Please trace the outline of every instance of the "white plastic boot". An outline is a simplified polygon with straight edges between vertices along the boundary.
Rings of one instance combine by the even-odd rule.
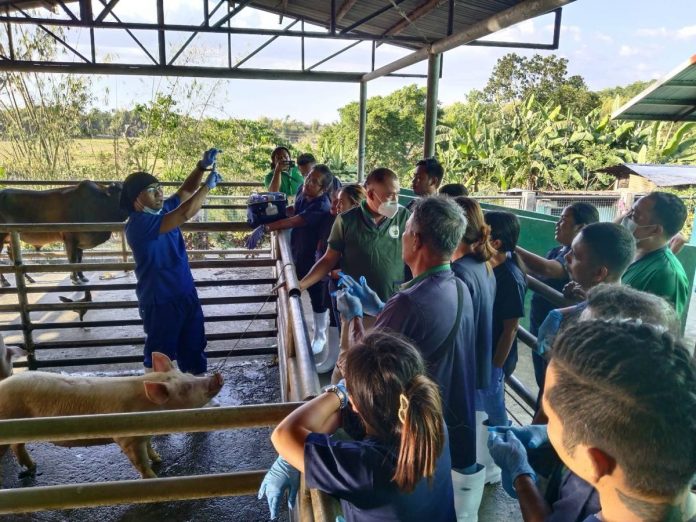
[[[476,473],[468,475],[452,470],[452,478],[454,494],[454,500],[456,516],[458,522],[478,522],[478,513],[484,490],[486,474],[486,468],[477,464],[478,469]]]
[[[477,438],[476,443],[477,463],[485,467],[485,483],[490,484],[494,484],[500,482],[501,478],[501,469],[496,465],[491,456],[487,446],[489,432],[488,431],[487,416],[485,412],[476,411]]]
[[[314,329],[312,345],[312,351],[314,355],[319,354],[325,347],[327,339],[327,331],[329,324],[329,311],[327,310],[322,313],[313,313],[314,323]]]
[[[324,373],[332,371],[337,361],[340,350],[340,336],[338,327],[328,327],[328,340],[324,346],[323,350],[315,356],[315,360],[316,368],[318,373]]]

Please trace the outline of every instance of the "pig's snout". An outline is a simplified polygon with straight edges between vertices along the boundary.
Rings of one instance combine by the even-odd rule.
[[[221,374],[217,372],[210,376],[208,384],[208,391],[211,398],[219,393],[224,383],[224,380]]]

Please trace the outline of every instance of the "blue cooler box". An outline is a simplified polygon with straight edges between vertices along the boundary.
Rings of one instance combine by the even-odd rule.
[[[253,228],[279,220],[286,218],[287,198],[284,193],[276,192],[262,192],[258,193],[252,193],[249,198],[247,204],[247,220],[249,225]]]

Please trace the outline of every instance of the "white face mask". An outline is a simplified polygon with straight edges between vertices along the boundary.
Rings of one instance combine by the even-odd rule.
[[[647,239],[652,236],[648,236],[644,238],[635,238],[635,231],[640,228],[646,227],[651,225],[646,225],[640,226],[630,217],[627,216],[622,219],[621,225],[625,228],[633,235],[637,242]]]
[[[143,212],[154,215],[158,215],[162,213],[162,209],[156,210],[146,206],[143,206]]]
[[[380,203],[377,211],[381,215],[387,218],[393,218],[397,214],[398,210],[398,202],[394,200],[390,200]]]

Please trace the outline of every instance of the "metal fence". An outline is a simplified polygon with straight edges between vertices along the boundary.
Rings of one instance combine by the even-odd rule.
[[[276,310],[271,313],[212,315],[206,314],[206,321],[276,321],[276,328],[221,334],[209,334],[207,340],[277,337],[277,346],[231,351],[207,351],[209,358],[236,355],[278,354],[282,401],[306,400],[320,393],[319,379],[314,365],[308,331],[301,304],[298,284],[289,244],[289,231],[273,234],[269,254],[260,258],[190,261],[192,268],[269,268],[270,278],[219,278],[214,281],[196,281],[196,287],[214,286],[267,285],[267,296],[227,296],[220,298],[201,298],[201,304],[276,303]],[[142,352],[138,355],[42,360],[37,357],[37,351],[66,347],[79,348],[141,344],[145,339],[129,337],[75,341],[36,342],[34,331],[51,328],[61,330],[83,326],[110,328],[141,325],[140,320],[118,319],[105,321],[65,322],[36,322],[31,313],[59,310],[129,309],[138,306],[134,300],[30,304],[29,294],[39,292],[48,294],[76,289],[70,285],[27,286],[23,275],[32,272],[62,272],[74,270],[133,270],[133,262],[25,264],[20,246],[21,232],[68,231],[122,231],[123,223],[87,224],[26,224],[2,225],[10,233],[16,254],[13,266],[0,267],[0,272],[14,273],[17,287],[0,289],[0,294],[16,293],[17,305],[0,305],[0,312],[19,313],[20,323],[0,325],[0,331],[21,331],[23,341],[6,343],[23,346],[30,354],[26,364],[32,369],[40,367],[142,362]],[[14,420],[0,421],[0,445],[37,440],[66,440],[158,434],[180,431],[206,431],[231,428],[273,426],[288,414],[297,404],[277,404],[231,408]],[[257,491],[265,471],[247,472],[157,479],[149,481],[125,481],[30,488],[0,491],[0,514],[124,504],[251,494]],[[337,501],[318,491],[307,489],[303,479],[295,515],[301,520],[333,522],[341,510]],[[185,231],[206,232],[227,232],[249,230],[245,223],[189,223],[182,227]],[[134,291],[134,283],[79,285],[80,290],[109,290]],[[270,288],[282,277],[286,284],[275,293]]]

